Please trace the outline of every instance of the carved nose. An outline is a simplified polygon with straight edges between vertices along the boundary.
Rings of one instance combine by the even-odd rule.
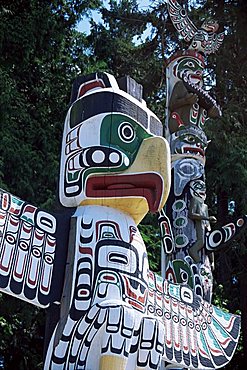
[[[170,151],[169,146],[166,140],[162,137],[151,137],[143,140],[137,155],[134,162],[124,173],[136,173],[134,174],[143,173],[155,173],[159,175],[162,179],[163,187],[163,193],[157,210],[159,210],[163,207],[165,203],[169,193],[171,180],[170,176],[171,170],[170,165]]]

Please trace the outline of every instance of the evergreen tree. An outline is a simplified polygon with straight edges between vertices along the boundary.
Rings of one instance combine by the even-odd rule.
[[[84,66],[85,73],[93,66],[89,66],[86,53],[87,44],[85,36],[75,31],[76,24],[89,9],[99,6],[98,0],[94,0],[86,2],[78,0],[72,1],[2,0],[0,8],[0,120],[1,130],[0,153],[0,186],[32,204],[50,209],[56,197],[56,185],[59,168],[59,158],[62,129],[70,93],[70,88],[73,80],[78,73],[78,65]],[[17,369],[22,370],[42,368],[44,313],[31,305],[1,294],[0,299],[0,353],[5,359],[5,370]]]
[[[0,186],[35,205],[51,209],[55,199],[62,129],[69,99],[71,82],[76,75],[89,73],[98,70],[113,73],[117,78],[128,74],[144,86],[144,98],[163,122],[165,111],[165,60],[178,46],[178,37],[168,17],[166,4],[160,1],[153,3],[145,11],[139,8],[136,0],[110,0],[107,10],[102,4],[100,9],[104,23],[97,24],[91,20],[91,35],[80,34],[74,29],[77,23],[90,9],[99,8],[99,0],[84,1],[80,0],[1,0],[0,13],[0,119],[2,138],[0,142]],[[216,78],[216,85],[212,89],[223,108],[223,119],[208,124],[208,136],[212,140],[207,153],[207,177],[208,201],[212,211],[218,214],[218,219],[223,223],[228,212],[228,200],[235,200],[235,215],[246,212],[246,191],[247,175],[245,167],[246,153],[245,127],[246,123],[246,83],[247,47],[246,21],[247,5],[245,0],[207,0],[181,1],[191,12],[192,19],[199,26],[206,15],[216,16],[226,28],[227,35],[218,55],[209,57],[208,63],[211,83]],[[42,369],[42,343],[44,316],[39,310],[5,295],[0,297],[0,354],[5,355],[7,369]],[[241,306],[243,314],[244,351],[246,357],[247,343],[246,294],[247,256],[244,235],[234,246],[218,254],[217,282],[223,284],[224,290],[220,293],[229,297],[234,288],[235,299],[229,300],[227,308],[235,311]],[[159,270],[159,260],[155,257],[161,254],[155,219],[148,216],[141,227],[146,242],[149,246],[152,268]],[[140,38],[146,27],[151,25],[152,33],[144,41]],[[242,355],[241,351],[235,363],[231,363],[227,368],[241,369],[238,364]],[[232,286],[233,276],[238,283]],[[238,294],[242,297],[239,303]]]
[[[219,121],[211,124],[208,131],[209,137],[213,139],[208,149],[207,162],[208,173],[207,178],[207,186],[211,199],[211,207],[216,209],[218,220],[221,224],[231,220],[232,218],[246,213],[247,192],[246,187],[247,181],[246,160],[247,156],[246,139],[246,130],[247,115],[246,102],[247,48],[246,22],[247,10],[247,4],[245,1],[221,1],[214,5],[215,14],[226,28],[227,34],[220,52],[212,62],[216,73],[216,85],[215,92],[223,108],[223,116]],[[242,316],[243,350],[241,352],[241,344],[232,362],[228,365],[227,369],[242,369],[247,360],[247,303],[246,299],[247,285],[246,231],[239,239],[232,242],[226,250],[220,251],[217,255],[217,265],[215,273],[217,283],[224,287],[224,295],[229,298],[228,309],[232,311],[241,310]],[[231,200],[235,206],[234,213],[228,210]],[[213,3],[208,1],[205,6],[209,7]]]

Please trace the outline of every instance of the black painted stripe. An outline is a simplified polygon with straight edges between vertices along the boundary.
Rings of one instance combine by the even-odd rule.
[[[73,128],[74,127],[83,121],[102,113],[120,113],[125,114],[129,116],[135,120],[144,127],[148,129],[148,116],[147,112],[125,97],[121,95],[107,91],[103,91],[105,92],[100,92],[86,96],[76,101],[73,105],[71,109],[70,118],[70,127]]]

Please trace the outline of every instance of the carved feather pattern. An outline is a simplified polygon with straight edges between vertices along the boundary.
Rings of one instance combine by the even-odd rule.
[[[222,33],[216,34],[208,35],[208,39],[207,44],[205,48],[205,54],[209,54],[214,53],[219,49],[223,42],[225,34],[223,33],[225,32],[220,32]]]
[[[196,32],[197,32],[197,28],[194,24],[189,18],[187,13],[186,10],[181,7],[179,3],[175,0],[167,0],[168,11],[171,19],[174,26],[184,39],[186,42],[190,42],[193,38]]]
[[[60,299],[63,275],[62,272],[65,265],[65,254],[67,246],[65,245],[64,251],[59,250],[61,257],[55,263],[55,256],[58,252],[57,237],[57,220],[55,216],[29,204],[10,194],[0,189],[0,290],[41,307],[45,307],[52,302]],[[54,273],[60,269],[60,274],[54,279]]]
[[[164,360],[173,363],[180,364],[191,369],[210,369],[222,367],[229,362],[237,345],[240,328],[240,317],[223,311],[203,300],[192,291],[188,286],[177,284],[172,284],[165,280],[163,286],[160,277],[151,273],[150,276],[150,283],[152,295],[152,306],[155,301],[155,310],[151,310],[162,318],[165,328]]]
[[[197,51],[200,51],[206,54],[214,53],[218,50],[222,43],[224,39],[224,32],[218,34],[211,30],[206,30],[203,25],[198,29],[195,25],[190,19],[188,15],[186,10],[175,0],[167,0],[168,11],[173,24],[176,29],[186,42],[191,42],[189,49],[193,49]],[[219,29],[216,21],[213,25],[217,25],[214,29]]]
[[[218,249],[222,247],[231,240],[239,235],[242,231],[246,230],[247,224],[247,215],[242,215],[244,216],[240,217],[233,221],[215,230],[206,232],[206,248],[211,251]]]

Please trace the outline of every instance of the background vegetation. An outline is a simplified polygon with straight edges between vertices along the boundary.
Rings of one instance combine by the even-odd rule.
[[[177,35],[167,15],[166,4],[160,0],[150,1],[149,8],[140,8],[135,0],[110,0],[108,4],[95,0],[0,0],[0,121],[1,129],[0,152],[0,186],[26,200],[47,210],[52,209],[56,196],[56,187],[59,164],[60,145],[64,118],[69,101],[71,83],[76,76],[94,71],[107,71],[118,77],[128,74],[144,86],[144,95],[149,105],[164,122],[165,107],[165,59],[179,47]],[[222,106],[224,115],[221,120],[207,123],[208,136],[212,140],[207,153],[207,176],[208,202],[212,213],[216,215],[220,223],[246,212],[247,186],[246,160],[247,156],[246,142],[247,110],[246,99],[247,79],[247,34],[246,30],[247,4],[246,0],[204,0],[184,1],[179,2],[189,9],[191,18],[199,26],[206,16],[215,16],[225,28],[227,36],[218,54],[208,58],[208,79],[211,89]],[[42,368],[42,352],[44,332],[44,312],[8,296],[0,294],[0,355],[5,356],[5,370],[30,370]],[[217,254],[215,277],[215,300],[217,304],[233,312],[242,311],[243,340],[233,360],[226,368],[235,370],[244,369],[247,361],[247,254],[245,243],[246,235],[242,237]],[[142,228],[152,262],[152,267],[159,271],[159,243],[155,218],[149,216],[144,222]],[[102,14],[102,22],[96,24],[92,19],[90,32],[88,36],[75,30],[83,16],[90,16],[91,9],[96,9]],[[144,41],[141,37],[148,24],[153,29]],[[228,206],[231,200],[235,202],[235,209],[229,213]]]

